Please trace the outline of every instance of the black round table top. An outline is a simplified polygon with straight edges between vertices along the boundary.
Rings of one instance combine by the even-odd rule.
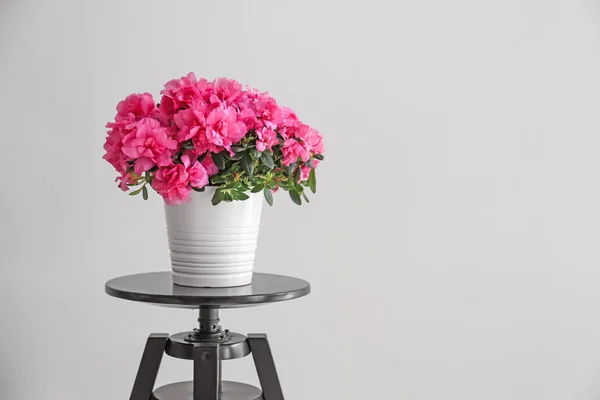
[[[175,307],[192,308],[235,308],[288,300],[304,296],[310,293],[310,284],[304,280],[287,276],[254,272],[252,284],[244,286],[223,288],[200,288],[181,286],[173,284],[171,271],[136,274],[115,278],[106,282],[105,291],[110,296],[128,300]]]

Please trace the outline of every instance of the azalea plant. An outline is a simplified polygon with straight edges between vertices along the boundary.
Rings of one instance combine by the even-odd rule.
[[[241,84],[233,80],[221,78],[210,82],[205,79],[198,79],[191,73],[186,76],[166,83],[159,103],[148,93],[130,95],[118,104],[115,120],[107,124],[108,134],[104,147],[106,153],[103,158],[113,165],[119,174],[116,180],[122,190],[147,198],[149,187],[159,193],[168,205],[177,205],[189,201],[192,191],[204,191],[207,186],[216,186],[211,204],[249,199],[248,192],[262,192],[269,205],[273,203],[272,193],[280,188],[288,192],[292,200],[299,205],[308,200],[305,192],[309,189],[314,193],[316,189],[316,167],[323,158],[323,140],[318,131],[301,122],[291,109],[281,106],[268,94],[248,87],[244,90]]]

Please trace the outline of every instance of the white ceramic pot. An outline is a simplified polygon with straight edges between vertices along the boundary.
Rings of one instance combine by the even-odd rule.
[[[207,187],[204,192],[192,192],[192,201],[176,206],[165,206],[168,238],[173,272],[173,282],[178,285],[197,287],[231,287],[251,284],[263,199],[261,192],[255,194],[247,193],[251,197],[245,201],[222,202],[215,206],[210,203],[216,187]]]

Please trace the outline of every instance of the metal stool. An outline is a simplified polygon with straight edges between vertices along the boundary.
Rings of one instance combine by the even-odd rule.
[[[199,309],[199,327],[191,331],[172,335],[160,333],[151,334],[147,340],[131,395],[129,400],[283,400],[284,398],[271,351],[266,334],[248,334],[247,336],[221,329],[218,309],[244,307],[288,300],[304,296],[311,292],[309,283],[300,279],[279,275],[254,273],[252,285],[229,288],[197,288],[178,286],[172,283],[171,271],[131,275],[113,279],[106,283],[105,292],[111,296],[123,299],[173,307]],[[193,360],[193,381],[173,383],[153,390],[162,358],[164,353],[176,358]],[[250,385],[236,382],[222,381],[222,361],[245,357],[252,354],[262,390]]]

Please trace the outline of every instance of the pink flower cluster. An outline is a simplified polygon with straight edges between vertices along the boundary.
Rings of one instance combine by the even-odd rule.
[[[171,205],[179,204],[189,199],[192,188],[202,188],[209,183],[209,178],[219,172],[210,154],[225,151],[234,156],[232,146],[251,133],[256,136],[256,150],[263,152],[281,144],[284,166],[300,161],[306,162],[315,154],[323,154],[323,142],[319,132],[301,122],[293,111],[277,104],[275,100],[267,94],[251,88],[243,89],[241,84],[233,80],[220,78],[210,82],[205,79],[196,79],[195,74],[191,73],[186,76],[166,83],[158,107],[150,94],[132,94],[118,104],[115,120],[107,124],[108,134],[104,148],[106,152],[104,158],[113,165],[119,174],[117,180],[123,190],[128,190],[128,185],[133,183],[148,171],[152,176],[152,187]],[[302,166],[302,179],[306,179],[310,170],[308,166]],[[318,160],[312,160],[315,167]],[[202,162],[197,160],[204,155]]]

